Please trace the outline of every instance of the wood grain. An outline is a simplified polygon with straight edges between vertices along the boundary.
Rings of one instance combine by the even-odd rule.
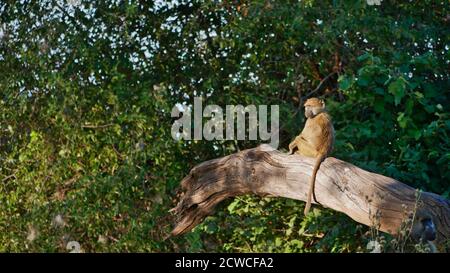
[[[190,172],[181,182],[181,197],[176,207],[171,210],[176,215],[175,226],[171,234],[174,236],[188,232],[202,221],[207,216],[213,213],[214,207],[223,200],[229,197],[247,194],[255,194],[261,196],[283,197],[306,201],[310,177],[315,159],[296,155],[289,155],[278,151],[267,145],[262,145],[256,148],[246,150],[224,157],[204,162],[194,167]],[[436,243],[448,242],[450,235],[450,201],[436,194],[425,192],[418,192],[413,188],[392,178],[366,171],[349,163],[329,156],[322,164],[317,175],[315,191],[318,203],[323,206],[344,213],[359,223],[377,228],[381,231],[396,235],[401,225],[415,211],[424,210],[431,214],[437,231]]]

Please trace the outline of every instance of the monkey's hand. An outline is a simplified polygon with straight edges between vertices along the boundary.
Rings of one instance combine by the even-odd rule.
[[[289,155],[293,154],[294,149],[296,146],[296,142],[294,141],[290,143],[289,146],[289,153],[288,153]]]

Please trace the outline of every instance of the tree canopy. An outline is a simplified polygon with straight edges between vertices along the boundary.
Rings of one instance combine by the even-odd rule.
[[[312,216],[302,217],[303,203],[292,200],[245,196],[235,198],[220,206],[217,213],[191,232],[181,237],[163,240],[171,228],[167,210],[176,204],[176,190],[182,178],[198,163],[256,146],[259,141],[174,141],[171,136],[171,108],[178,104],[192,105],[195,96],[203,97],[206,104],[229,105],[280,105],[280,150],[286,150],[289,141],[298,134],[304,122],[301,106],[305,99],[312,96],[324,97],[336,130],[336,143],[333,156],[368,170],[392,177],[419,189],[436,193],[448,199],[450,195],[450,108],[450,6],[448,1],[317,1],[313,0],[297,1],[147,1],[23,0],[0,2],[0,251],[39,251],[66,252],[68,241],[77,241],[85,252],[117,251],[328,252],[366,251],[367,241],[379,234],[336,212],[315,208]]]

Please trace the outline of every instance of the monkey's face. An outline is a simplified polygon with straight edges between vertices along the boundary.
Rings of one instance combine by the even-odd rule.
[[[428,241],[432,241],[436,239],[436,229],[434,224],[432,220],[430,219],[424,219],[421,221],[424,229],[423,233],[422,238]]]
[[[426,241],[432,241],[436,239],[436,228],[431,217],[428,213],[418,212],[416,216],[415,222],[412,227],[411,232],[412,237],[416,240],[419,241],[419,240]]]
[[[325,105],[324,101],[316,98],[311,98],[307,100],[304,105],[305,107],[305,117],[307,118],[311,118],[315,116],[324,110],[325,106]]]
[[[315,107],[309,106],[305,106],[305,117],[307,118],[311,118],[315,116],[313,109]]]

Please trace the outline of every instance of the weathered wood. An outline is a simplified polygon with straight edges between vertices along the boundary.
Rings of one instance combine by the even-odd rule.
[[[314,159],[297,155],[290,155],[277,151],[267,145],[262,145],[256,148],[242,151],[225,157],[204,162],[194,167],[181,183],[182,195],[178,204],[173,210],[177,216],[176,224],[171,234],[178,235],[189,231],[201,222],[204,218],[212,213],[215,206],[227,197],[252,193],[261,196],[285,197],[305,201],[307,197],[310,177],[314,163]],[[415,189],[392,178],[366,171],[351,164],[329,156],[322,164],[317,175],[315,190],[317,200],[321,205],[346,214],[359,223],[377,228],[381,231],[396,235],[401,225],[413,211],[418,210],[426,211],[432,216],[437,232],[436,242],[439,243],[450,240],[450,201],[432,193],[421,192],[418,199],[418,193]]]

